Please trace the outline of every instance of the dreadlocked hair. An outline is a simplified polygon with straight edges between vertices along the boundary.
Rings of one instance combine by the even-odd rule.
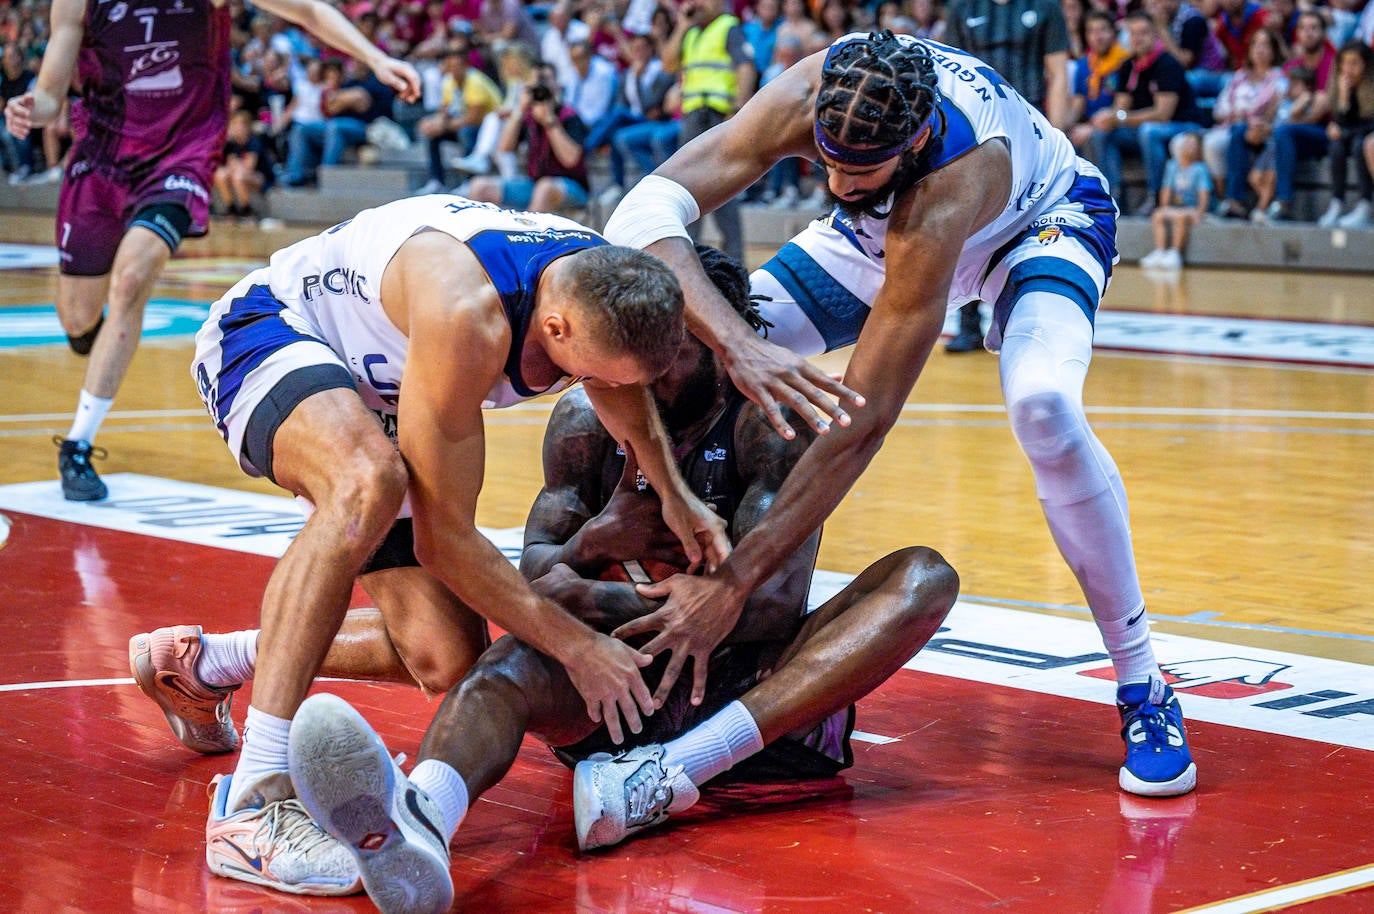
[[[935,63],[927,49],[919,43],[906,44],[898,40],[889,29],[840,46],[827,60],[822,73],[816,108],[817,123],[838,143],[851,147],[896,145],[911,139],[934,111],[938,97]]]
[[[754,331],[773,326],[762,317],[755,302],[755,297],[751,296],[748,273],[738,261],[716,248],[702,244],[696,244],[695,249],[703,270],[707,276],[720,292],[722,296]]]

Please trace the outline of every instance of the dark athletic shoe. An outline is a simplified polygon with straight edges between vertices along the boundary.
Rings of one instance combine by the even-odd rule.
[[[102,448],[95,448],[89,443],[54,436],[53,442],[59,446],[59,468],[63,493],[67,501],[94,501],[104,499],[108,496],[107,487],[100,479],[91,463],[92,457],[104,460],[108,453]]]

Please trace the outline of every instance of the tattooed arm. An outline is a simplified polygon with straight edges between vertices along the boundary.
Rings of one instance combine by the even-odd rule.
[[[616,452],[616,443],[600,422],[586,394],[579,389],[566,394],[555,407],[544,439],[543,460],[545,481],[527,519],[520,569],[536,590],[597,630],[608,632],[623,623],[653,610],[657,603],[639,595],[632,584],[594,579],[611,563],[660,555],[677,556],[678,542],[663,522],[659,502],[652,492],[638,491],[634,462],[628,459],[620,482],[607,500],[603,483],[607,466]]]
[[[520,568],[527,578],[536,578],[560,562],[585,577],[597,577],[610,563],[649,559],[677,564],[682,555],[680,543],[663,521],[660,502],[652,491],[643,490],[633,457],[627,457],[619,484],[607,492],[606,471],[616,453],[616,442],[600,422],[589,398],[580,389],[565,396],[555,408],[544,442],[545,485],[532,508],[526,527],[526,542]]]

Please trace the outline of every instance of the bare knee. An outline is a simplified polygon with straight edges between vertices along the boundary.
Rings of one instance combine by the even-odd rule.
[[[959,575],[937,550],[922,546],[912,546],[900,550],[888,557],[896,564],[888,579],[889,586],[894,586],[903,597],[899,602],[898,622],[904,627],[917,627],[924,630],[929,629],[932,623],[938,625],[945,617],[956,600],[960,585]]]
[[[349,473],[330,479],[323,491],[310,490],[305,493],[314,502],[317,513],[326,515],[345,539],[365,553],[361,558],[365,561],[394,522],[403,502],[408,483],[408,473],[399,455],[383,438],[378,444],[349,454]]]
[[[447,693],[462,682],[483,652],[485,645],[464,640],[441,644],[426,644],[419,647],[407,649],[403,661],[407,670],[425,692],[430,695]]]
[[[503,185],[500,180],[487,177],[478,177],[471,180],[468,184],[466,194],[467,198],[480,202],[501,203],[504,195]]]
[[[514,698],[519,700],[522,707],[528,708],[525,690],[542,678],[546,678],[544,668],[536,651],[511,636],[505,636],[484,652],[466,674],[453,688],[453,693],[460,701],[484,703],[496,701],[506,704]]]
[[[154,279],[143,264],[117,264],[112,272],[109,291],[109,302],[112,310],[131,315],[141,315]]]

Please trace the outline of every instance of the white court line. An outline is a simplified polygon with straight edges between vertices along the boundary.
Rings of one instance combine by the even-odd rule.
[[[105,679],[58,681],[48,681],[6,684],[0,684],[0,692],[35,691],[79,687],[122,685],[135,685],[135,680],[131,678]],[[899,742],[899,738],[889,737],[858,730],[853,730],[851,739],[877,745],[883,745]],[[326,681],[353,681],[329,677]]]
[[[147,425],[122,426],[117,424],[106,425],[103,429],[107,434],[121,434],[151,432],[180,432],[213,430],[214,426],[210,422],[207,415],[205,422]],[[55,426],[46,428],[16,429],[0,429],[0,438],[14,438],[30,436],[47,437],[65,434],[64,427]]]
[[[106,416],[107,420],[161,418],[182,418],[202,416],[208,417],[204,409],[171,409],[167,410],[147,410],[113,411]],[[0,423],[59,421],[69,421],[73,418],[73,413],[51,413],[47,414],[20,414],[0,415]]]
[[[900,738],[883,736],[855,729],[851,735],[852,739],[878,745],[884,745],[899,742]]]
[[[1290,425],[1246,425],[1222,423],[1149,422],[1137,421],[1095,421],[1092,426],[1099,429],[1108,428],[1165,431],[1283,434],[1340,435],[1374,436],[1374,428],[1357,428]],[[999,428],[1005,425],[1005,419],[971,419],[901,418],[894,424],[898,427]]]
[[[25,683],[0,684],[0,692],[31,691],[47,690],[63,688],[122,685],[134,685],[136,681],[130,677],[120,679],[105,679],[31,682]],[[858,730],[853,730],[851,739],[876,745],[883,745],[899,742],[899,738],[889,737]],[[330,677],[327,681],[346,681]]]
[[[1374,428],[1289,425],[1259,425],[1222,423],[1152,422],[1132,421],[1095,421],[1094,428],[1131,429],[1141,431],[1164,431],[1205,432],[1231,434],[1279,434],[1374,437]],[[1004,428],[1006,419],[903,418],[896,421],[895,426],[905,428]],[[149,425],[123,425],[112,423],[104,428],[106,432],[124,434],[154,432],[199,432],[214,428],[204,414],[192,414],[202,416],[206,421],[191,423],[169,423]],[[491,427],[508,426],[542,426],[547,420],[547,415],[501,415],[505,410],[489,411],[483,421]],[[30,428],[0,428],[0,438],[47,437],[63,434],[63,426],[38,426]]]
[[[1374,865],[1360,867],[1235,898],[1186,909],[1178,914],[1192,914],[1197,911],[1209,914],[1257,914],[1306,903],[1326,897],[1346,893],[1374,885]]]
[[[1085,412],[1096,415],[1127,415],[1229,417],[1330,420],[1374,422],[1374,412],[1216,408],[1155,406],[1088,406]],[[903,405],[902,413],[1005,413],[1004,405],[997,404],[917,403]],[[207,415],[203,409],[115,410],[107,415],[108,420],[199,417]],[[47,413],[43,414],[0,414],[0,423],[70,421],[73,413]],[[535,400],[516,404],[497,410],[486,411],[489,417],[514,412],[552,412],[555,401]]]
[[[57,681],[48,681],[5,684],[0,684],[0,692],[43,690],[62,688],[119,685],[132,685],[136,681],[131,678],[120,678],[118,679],[104,679]]]

